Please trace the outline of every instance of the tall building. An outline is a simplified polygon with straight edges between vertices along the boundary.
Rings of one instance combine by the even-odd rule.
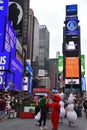
[[[39,51],[38,66],[38,76],[48,76],[49,74],[49,40],[50,34],[46,26],[47,25],[40,25],[39,28]]]
[[[38,20],[34,15],[34,28],[33,41],[33,49],[32,62],[31,64],[33,69],[33,75],[36,76],[38,75],[38,63],[39,49],[39,24]]]

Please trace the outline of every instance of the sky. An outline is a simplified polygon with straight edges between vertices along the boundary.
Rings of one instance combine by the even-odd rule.
[[[81,43],[81,54],[84,54],[85,56],[85,60],[86,58],[87,59],[87,14],[86,15],[87,9],[87,0],[30,0],[30,8],[33,9],[34,13],[34,16],[37,17],[38,21],[40,25],[46,25],[50,33],[50,47],[49,58],[56,58],[56,52],[60,51],[60,54],[62,54],[62,50],[63,36],[63,26],[65,26],[64,23],[66,15],[65,13],[67,12],[65,12],[66,8],[66,5],[75,4],[79,5],[78,6],[78,18],[80,22],[79,22],[81,34],[80,33]],[[87,69],[87,61],[87,60],[85,62],[85,65]],[[86,71],[86,76],[87,74],[87,70]]]

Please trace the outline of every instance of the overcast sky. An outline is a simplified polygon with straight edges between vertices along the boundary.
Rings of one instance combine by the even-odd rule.
[[[30,0],[30,8],[32,8],[34,12],[34,14],[37,18],[39,22],[40,25],[46,25],[50,33],[50,55],[49,53],[50,58],[54,58],[56,57],[56,53],[57,51],[61,51],[62,52],[63,33],[63,29],[65,18],[65,13],[66,5],[73,4],[77,4],[78,6],[78,19],[80,20],[79,24],[81,28],[81,53],[86,55],[87,55],[87,0]],[[87,64],[86,67],[87,69]],[[87,57],[86,58],[87,60]]]

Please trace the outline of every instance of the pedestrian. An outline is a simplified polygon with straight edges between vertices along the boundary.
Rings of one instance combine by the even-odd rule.
[[[60,107],[61,109],[60,103],[59,103],[61,99],[60,95],[56,94],[55,93],[52,99],[54,101],[51,103],[47,102],[47,106],[51,108],[51,118],[52,126],[52,130],[57,130],[58,129],[58,125],[60,117]]]
[[[83,103],[83,106],[85,110],[85,116],[87,119],[87,97],[86,99]]]
[[[42,97],[44,98],[41,98],[39,104],[41,115],[39,122],[39,124],[40,130],[47,129],[46,122],[47,117],[48,107],[46,105],[46,97]]]
[[[39,103],[39,102],[37,102],[35,106],[35,117],[40,110]],[[39,121],[38,119],[36,124],[39,125],[40,124]]]
[[[0,121],[4,118],[6,107],[6,101],[4,95],[1,94],[0,97]]]

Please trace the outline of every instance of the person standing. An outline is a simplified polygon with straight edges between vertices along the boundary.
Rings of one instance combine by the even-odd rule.
[[[47,129],[46,122],[48,109],[46,105],[46,97],[44,97],[40,99],[39,106],[41,114],[40,121],[39,119],[39,124],[40,130]],[[42,125],[42,123],[43,123],[43,124]]]
[[[57,130],[58,129],[58,125],[60,117],[60,110],[61,106],[59,102],[60,102],[61,98],[60,95],[56,94],[55,93],[52,99],[54,101],[51,103],[47,102],[47,106],[51,108],[51,118],[52,126],[52,130]]]
[[[87,120],[87,99],[83,102],[83,106],[85,110],[85,116]]]
[[[6,103],[4,95],[0,95],[0,119],[1,121],[4,117],[6,108]]]

